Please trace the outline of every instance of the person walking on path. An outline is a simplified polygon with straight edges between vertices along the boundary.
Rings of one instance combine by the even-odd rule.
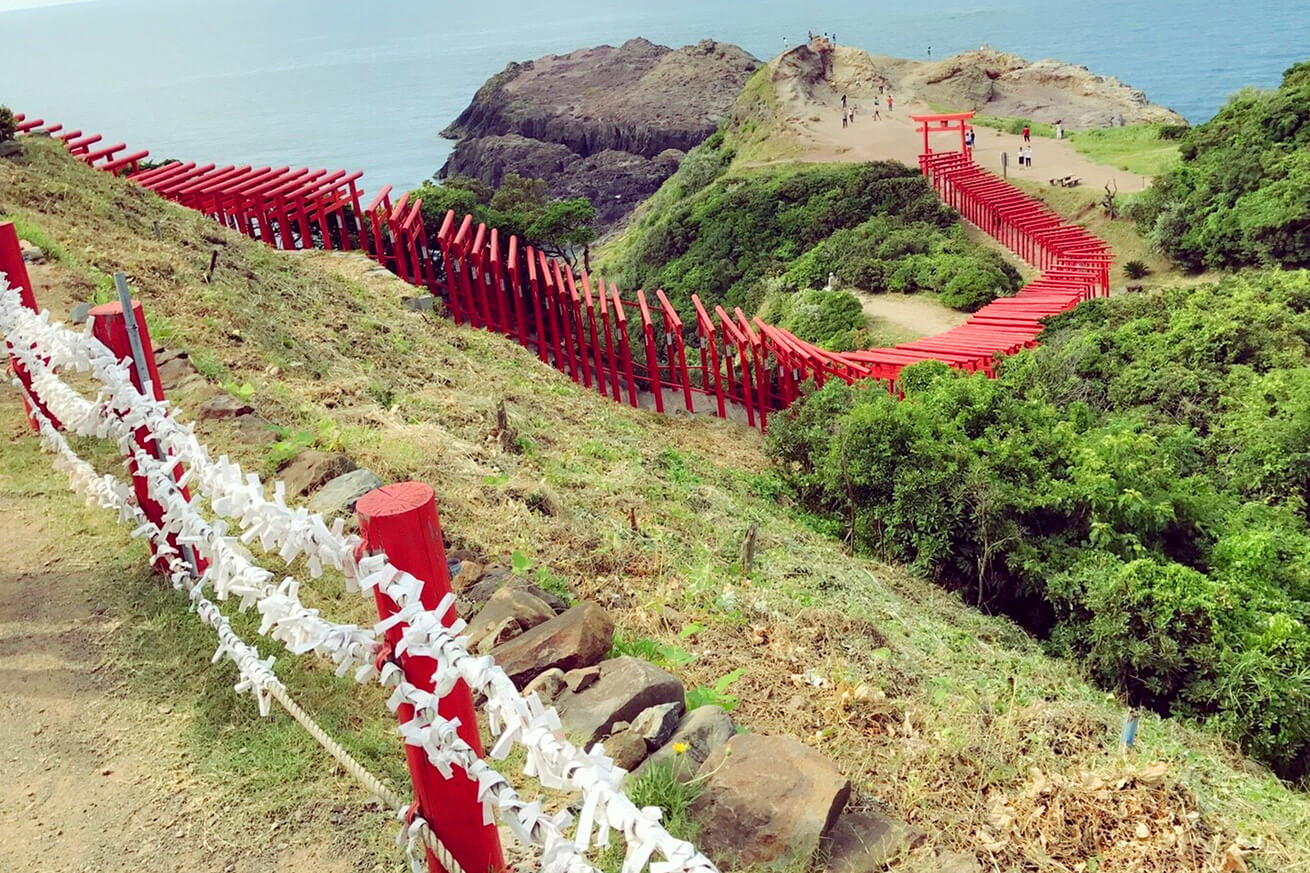
[[[880,102],[879,98],[875,97],[873,112],[873,120],[881,120],[880,109]]]
[[[841,98],[841,104],[844,110],[847,106],[847,95],[843,94]]]
[[[845,107],[842,107],[841,113],[842,127],[845,128],[848,126],[848,115],[847,111]]]
[[[893,110],[893,97],[890,93],[887,96],[888,111],[890,115]]]
[[[968,148],[973,149],[975,142],[975,131],[971,128],[966,132],[965,139],[965,143]]]
[[[1026,144],[1030,142],[1030,127],[1027,125],[1025,125],[1022,131],[1023,140]]]

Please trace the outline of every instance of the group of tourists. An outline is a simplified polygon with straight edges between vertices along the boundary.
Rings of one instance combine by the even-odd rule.
[[[858,107],[848,100],[848,96],[844,93],[841,98],[841,116],[843,128],[853,125]],[[881,120],[882,96],[875,96],[873,101],[872,116],[873,120]],[[892,95],[886,94],[886,103],[889,115],[893,112],[894,102]]]

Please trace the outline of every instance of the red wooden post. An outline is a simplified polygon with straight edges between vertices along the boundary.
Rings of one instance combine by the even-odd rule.
[[[661,288],[656,293],[664,314],[664,322],[667,341],[670,370],[677,368],[683,387],[687,412],[694,412],[694,405],[686,359],[682,322]],[[676,347],[676,361],[674,354]]]
[[[628,385],[630,406],[637,407],[639,403],[632,361],[626,314],[617,287],[612,285],[613,300],[616,322],[616,328],[619,339],[619,355],[623,363],[626,380]]]
[[[536,330],[536,341],[539,357],[542,362],[548,362],[546,336],[543,318],[541,281],[538,275],[537,254],[531,245],[526,248],[526,258],[529,286],[534,309]]]
[[[508,271],[509,293],[516,319],[518,340],[521,346],[527,347],[526,308],[526,297],[524,283],[520,272],[521,268],[519,246],[517,236],[511,235],[508,247]]]
[[[363,496],[355,506],[365,547],[371,551],[384,553],[394,566],[422,581],[421,602],[426,609],[435,609],[451,588],[434,493],[430,486],[417,482],[405,482],[379,488]],[[406,755],[421,815],[461,867],[469,873],[503,873],[505,866],[496,824],[483,824],[483,804],[477,799],[478,785],[461,768],[453,767],[451,779],[444,778],[422,749],[406,744]],[[481,757],[482,748],[470,689],[461,679],[447,696],[438,701],[438,712],[445,719],[458,719],[458,735]],[[435,659],[407,654],[396,657],[408,682],[430,693],[434,690],[433,674],[437,666]],[[386,619],[398,611],[395,603],[375,588],[375,597],[380,617]],[[405,625],[399,625],[386,631],[386,639],[393,647],[401,638]],[[414,718],[413,706],[402,703],[397,710],[401,724]],[[428,851],[429,872],[444,870]],[[447,627],[455,621],[454,606],[441,618]]]
[[[582,303],[575,283],[574,272],[571,268],[566,268],[570,319],[576,326],[574,336],[574,345],[577,349],[578,368],[574,372],[574,381],[578,381],[578,374],[580,371],[584,387],[591,388],[591,379],[590,354],[587,343],[586,325],[582,317]],[[573,351],[571,346],[570,355],[572,361],[573,357]]]
[[[640,314],[642,322],[642,328],[648,372],[655,401],[656,411],[662,413],[664,409],[660,374],[657,357],[657,351],[652,320],[648,305],[643,290],[638,290],[637,295]]]
[[[561,318],[561,327],[563,348],[567,354],[568,372],[575,383],[579,382],[579,375],[573,327],[573,315],[572,292],[565,282],[557,259],[552,259],[552,268],[556,293],[556,299]],[[568,270],[568,275],[571,281],[572,271]],[[559,368],[564,371],[562,364]]]
[[[129,368],[132,384],[145,395],[146,391],[141,379],[134,359],[126,321],[120,302],[112,302],[93,307],[88,316],[92,325],[92,334],[112,352],[116,360],[132,362]],[[150,397],[163,402],[164,396],[143,309],[139,301],[133,299],[132,307],[141,344],[145,368],[151,383]],[[135,461],[130,459],[128,465],[139,506],[150,522],[161,526],[163,522],[163,509],[150,495],[148,481],[145,476],[139,475]],[[139,427],[134,433],[134,441],[139,448],[158,458],[154,436],[147,427]],[[196,573],[204,572],[205,562],[196,556]],[[167,572],[167,563],[156,560],[155,565],[160,572]],[[184,499],[191,499],[188,490],[183,487],[178,487]],[[174,471],[175,480],[182,475],[180,464]],[[176,538],[170,535],[169,542],[177,549]]]
[[[595,384],[598,391],[603,397],[607,392],[607,383],[603,352],[598,333],[595,303],[587,274],[583,272],[582,278],[584,302],[591,339],[591,346],[594,357],[595,369]],[[603,277],[597,281],[599,286],[603,289]],[[590,368],[590,362],[584,362],[584,366]]]
[[[33,312],[38,312],[31,281],[23,259],[15,226],[12,222],[2,222],[0,226],[0,272],[5,274],[9,285],[17,288],[22,305]],[[11,364],[13,371],[37,406],[55,428],[61,428],[60,423],[49,411],[32,389],[30,376],[23,365],[11,355]],[[39,433],[39,425],[31,414],[25,396],[24,405],[31,429]]]

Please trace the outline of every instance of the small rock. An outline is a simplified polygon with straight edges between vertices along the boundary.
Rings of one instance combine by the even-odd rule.
[[[27,263],[39,264],[44,263],[47,259],[46,252],[40,247],[26,240],[20,239],[19,244],[22,260]]]
[[[724,866],[738,868],[755,865],[806,866],[837,819],[850,795],[850,784],[831,761],[818,752],[791,738],[738,734],[709,756],[698,774],[705,779],[701,794],[691,806],[692,817],[699,825],[697,846]]]
[[[522,634],[523,628],[515,617],[507,617],[477,640],[473,647],[473,653],[479,655],[488,654],[498,646]]]
[[[358,499],[374,489],[382,487],[383,482],[374,472],[361,468],[344,474],[333,479],[321,488],[307,503],[308,510],[330,516],[352,512]]]
[[[598,663],[611,648],[613,636],[613,622],[605,611],[592,602],[584,602],[576,607],[537,626],[496,649],[494,655],[496,661],[516,685],[520,687],[544,670],[556,667],[567,670]]]
[[[402,303],[406,309],[417,312],[426,313],[430,313],[434,311],[435,299],[430,295],[423,295],[415,297],[406,297],[402,299]]]
[[[285,484],[287,498],[297,498],[318,488],[331,480],[356,469],[356,465],[346,455],[338,453],[329,453],[308,449],[299,453],[280,468],[279,476]]]
[[[166,715],[172,712],[172,708],[169,704],[162,704],[157,707],[157,712],[162,715]]]
[[[202,420],[233,418],[253,412],[253,407],[228,394],[220,394],[200,405],[197,415]]]
[[[39,736],[44,730],[44,725],[37,725],[32,731],[31,733],[33,737]]]
[[[659,748],[670,738],[677,728],[684,706],[681,700],[648,708],[640,713],[632,720],[631,731],[643,737],[651,750]]]
[[[176,388],[184,381],[192,377],[199,378],[199,373],[190,362],[188,353],[178,350],[169,350],[156,356],[156,364],[160,380],[161,387],[167,392]]]
[[[603,742],[604,753],[612,758],[616,766],[630,772],[636,768],[646,757],[648,749],[646,742],[641,736],[629,730],[616,732]]]
[[[458,593],[464,591],[476,583],[483,574],[483,566],[474,560],[464,560],[461,564],[458,574],[451,580],[452,590]]]
[[[632,723],[625,721],[620,721],[611,726],[611,732],[616,734],[629,729]]]
[[[600,677],[600,669],[596,666],[572,670],[565,674],[564,681],[570,692],[575,693],[581,692],[595,683]]]
[[[543,703],[550,704],[565,687],[565,672],[557,668],[553,668],[540,674],[525,686],[523,690],[524,697],[537,692]]]
[[[690,711],[683,716],[672,736],[664,746],[650,756],[643,768],[663,764],[671,765],[675,778],[684,782],[694,778],[698,769],[712,752],[729,741],[737,732],[730,714],[717,705],[704,705]]]
[[[614,724],[623,721],[631,722],[642,711],[653,706],[684,701],[685,693],[682,683],[674,676],[646,661],[629,656],[603,661],[599,666],[599,679],[578,693],[561,693],[555,704],[566,732],[582,746],[588,746],[611,732]]]
[[[113,772],[111,768],[103,768],[100,775],[105,776],[110,776]]]
[[[247,414],[237,418],[235,423],[238,437],[244,443],[257,445],[275,442],[277,438],[274,428],[267,420],[256,414]]]
[[[468,624],[467,635],[472,640],[481,640],[507,620],[513,620],[516,625],[515,635],[532,628],[555,617],[553,610],[545,603],[528,592],[511,588],[502,588],[495,593]]]
[[[79,303],[72,307],[68,320],[70,324],[83,324],[87,321],[90,311],[94,305],[90,303]]]
[[[890,862],[912,845],[917,836],[907,825],[874,811],[843,813],[824,840],[827,851],[827,870],[831,873],[882,873]]]

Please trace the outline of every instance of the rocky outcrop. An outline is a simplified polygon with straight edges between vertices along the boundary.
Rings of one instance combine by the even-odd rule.
[[[972,109],[994,116],[1024,118],[1046,122],[1061,120],[1071,130],[1099,128],[1138,123],[1186,123],[1175,111],[1151,103],[1144,92],[1129,86],[1114,77],[1095,74],[1083,66],[1050,59],[1034,61],[986,47],[939,60],[923,62],[883,56],[871,56],[856,48],[840,47],[836,50],[832,90],[871,93],[882,83],[904,105],[913,100],[965,110]]]
[[[552,668],[568,670],[598,663],[611,648],[613,633],[613,622],[605,611],[592,602],[584,602],[495,648],[491,654],[509,677],[520,688],[541,673]]]
[[[684,153],[712,133],[760,62],[736,46],[707,40],[677,50],[635,38],[618,47],[601,46],[510,65],[480,88],[470,105],[441,135],[460,140],[440,175],[470,175],[496,186],[507,172],[547,180],[553,197],[588,197],[597,208],[602,227],[617,222],[653,192],[677,167]]]

